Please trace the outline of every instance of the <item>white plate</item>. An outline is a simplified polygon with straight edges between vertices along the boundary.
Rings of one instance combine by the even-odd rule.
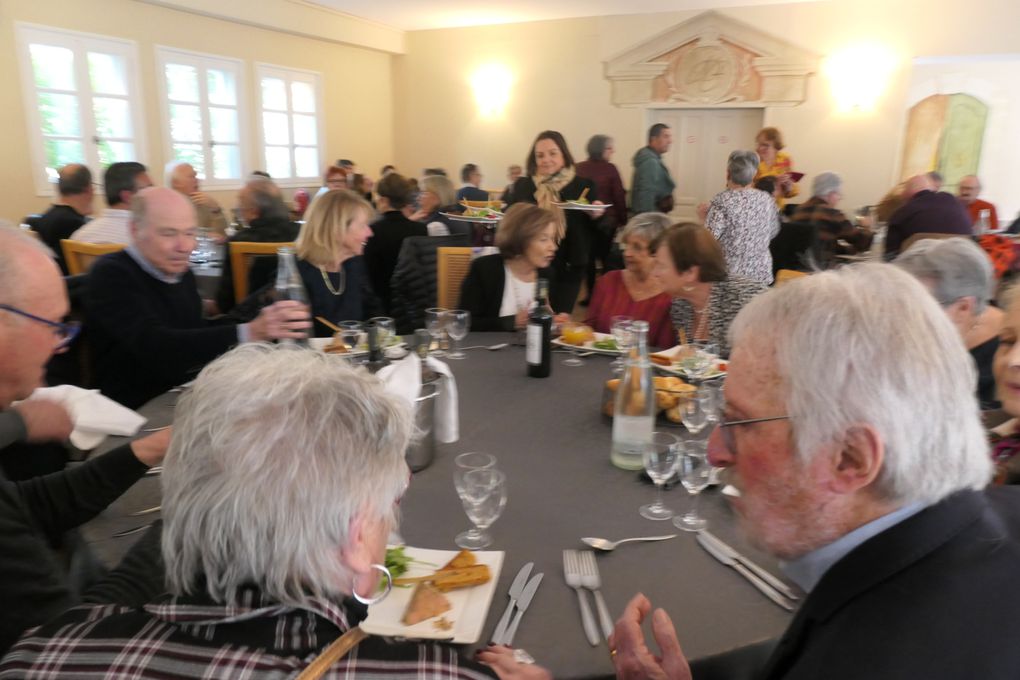
[[[479,217],[467,216],[462,214],[444,213],[439,213],[443,216],[454,221],[455,221],[490,224],[494,224],[499,222],[503,218],[503,214],[499,214],[498,216],[486,217]]]
[[[587,211],[596,211],[605,209],[613,206],[613,204],[596,204],[578,203],[575,201],[569,201],[567,202],[558,203],[554,204],[563,209],[567,209]]]
[[[389,595],[384,600],[369,607],[367,618],[360,625],[365,632],[376,635],[426,639],[449,639],[458,644],[471,644],[480,640],[492,599],[499,579],[504,556],[503,551],[478,551],[474,553],[480,563],[488,564],[491,572],[491,580],[478,586],[450,591],[444,594],[453,608],[441,616],[454,625],[451,630],[440,630],[434,625],[439,617],[430,618],[412,626],[405,625],[401,621],[415,587],[394,587]],[[405,547],[404,555],[427,564],[411,561],[405,577],[419,576],[431,573],[451,560],[458,552]]]
[[[676,365],[675,363],[668,366],[663,365],[653,362],[654,368],[663,373],[678,376],[686,379],[690,379],[687,370]],[[700,379],[707,380],[717,378],[726,375],[726,371],[719,367],[727,363],[723,360],[717,359],[715,368],[709,371]],[[679,346],[675,346],[669,349],[654,353],[656,356],[664,356],[672,359],[676,355],[679,350]]]
[[[594,342],[600,340],[613,339],[613,335],[609,334],[594,332],[595,341],[588,341],[582,345],[573,345],[565,342],[560,338],[554,339],[551,344],[564,348],[577,350],[578,351],[590,352],[614,356],[621,355],[620,349],[612,350],[602,349],[594,347]]]
[[[310,348],[321,352],[327,346],[333,342],[333,338],[309,338],[309,344]],[[334,356],[347,357],[360,357],[368,354],[368,348],[360,344],[356,349],[343,353],[335,353]],[[398,341],[389,345],[384,351],[389,357],[389,352],[397,348],[406,348],[406,343],[402,341]]]

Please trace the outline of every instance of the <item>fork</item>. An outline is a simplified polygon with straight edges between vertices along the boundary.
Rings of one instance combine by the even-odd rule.
[[[591,591],[594,595],[599,620],[604,636],[608,639],[613,630],[613,624],[600,590],[601,580],[595,557],[594,552],[586,550],[577,552],[581,577],[581,585]]]
[[[584,594],[578,551],[574,550],[564,550],[563,555],[565,580],[568,586],[574,589],[577,595],[581,613],[582,623],[586,637],[592,646],[599,646],[599,637],[595,622],[587,600]]]

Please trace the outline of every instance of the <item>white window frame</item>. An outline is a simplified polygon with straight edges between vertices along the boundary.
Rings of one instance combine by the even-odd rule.
[[[316,112],[315,110],[318,160],[317,173],[312,176],[294,176],[287,178],[272,177],[278,185],[285,187],[307,187],[311,182],[317,187],[321,182],[321,171],[330,163],[326,158],[326,147],[323,98],[323,80],[320,72],[255,62],[255,87],[258,105],[257,110],[258,164],[266,171],[266,149],[263,113],[267,111],[264,107],[262,97],[262,77],[282,78],[286,83],[287,103],[290,138],[289,144],[292,169],[296,169],[294,150],[298,145],[294,144],[293,123],[294,113],[291,102],[291,82],[296,81],[311,83],[315,92]]]
[[[102,169],[97,149],[98,139],[92,102],[94,97],[124,98],[128,103],[133,133],[131,137],[118,137],[109,141],[130,141],[135,147],[135,161],[145,164],[147,147],[141,100],[142,93],[138,66],[138,49],[135,41],[23,22],[15,22],[23,93],[33,169],[33,179],[37,196],[53,196],[55,192],[54,182],[46,173],[46,159],[39,100],[39,91],[36,87],[30,48],[30,44],[44,44],[71,49],[75,56],[75,91],[53,91],[62,94],[74,94],[78,96],[81,134],[84,156],[82,160],[93,172],[94,177],[101,177]],[[127,96],[93,92],[88,70],[87,52],[98,52],[118,55],[124,59]]]
[[[212,149],[215,144],[211,134],[210,106],[222,108],[220,104],[210,105],[208,98],[208,87],[205,75],[207,69],[230,71],[234,74],[236,86],[236,102],[240,167],[239,177],[219,179],[207,175],[201,179],[201,187],[216,190],[232,190],[241,188],[250,172],[250,161],[244,60],[157,45],[155,49],[157,76],[160,100],[159,106],[163,137],[164,157],[168,163],[175,158],[171,130],[170,107],[172,103],[169,96],[165,66],[169,63],[193,66],[198,69],[199,102],[179,102],[189,105],[197,105],[200,109],[202,133],[200,143],[204,146],[205,168],[213,168]]]

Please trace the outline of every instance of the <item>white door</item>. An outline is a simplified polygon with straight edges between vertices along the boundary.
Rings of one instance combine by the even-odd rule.
[[[665,123],[672,128],[674,142],[669,152],[663,156],[663,161],[669,169],[677,185],[674,195],[676,204],[672,215],[679,220],[697,220],[696,209],[699,203],[707,202],[717,193],[725,188],[727,158],[733,150],[755,150],[755,137],[762,126],[763,110],[755,108],[717,109],[650,109],[648,124]]]

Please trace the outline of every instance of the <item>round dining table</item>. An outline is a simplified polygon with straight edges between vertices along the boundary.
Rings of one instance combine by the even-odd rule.
[[[772,602],[733,569],[720,563],[699,546],[694,534],[676,529],[670,521],[651,521],[640,516],[638,508],[654,499],[655,488],[637,473],[616,468],[609,462],[612,423],[600,413],[604,382],[612,377],[611,356],[586,356],[581,367],[563,365],[568,354],[554,351],[551,377],[540,379],[526,377],[524,348],[513,344],[514,334],[472,333],[461,343],[465,346],[485,346],[505,342],[509,345],[493,352],[483,347],[466,350],[466,359],[446,360],[455,378],[459,404],[459,441],[438,445],[433,464],[415,473],[401,505],[400,534],[408,546],[455,551],[454,536],[470,526],[452,482],[455,455],[479,450],[494,454],[507,479],[508,500],[502,515],[489,530],[494,542],[488,549],[505,551],[502,569],[479,644],[465,647],[467,655],[486,642],[508,602],[507,591],[522,564],[534,562],[533,574],[546,574],[520,625],[513,644],[526,650],[558,679],[612,677],[613,669],[606,640],[590,646],[583,631],[576,594],[563,579],[563,549],[585,549],[580,537],[619,538],[677,533],[674,539],[651,543],[630,543],[597,556],[604,598],[613,620],[639,591],[671,615],[686,656],[693,662],[711,662],[726,653],[780,636],[792,615]],[[114,564],[141,533],[116,536],[151,523],[159,513],[137,514],[160,505],[158,476],[146,476],[83,530],[100,559]],[[717,486],[701,493],[700,510],[714,534],[771,572],[781,576],[775,560],[751,547],[741,533],[734,515]],[[177,393],[167,393],[139,410],[150,419],[145,428],[170,424]],[[693,499],[679,484],[664,493],[666,504],[679,514],[687,510]],[[685,434],[681,427],[661,422],[679,437]],[[102,449],[107,450],[123,441],[112,437]]]

